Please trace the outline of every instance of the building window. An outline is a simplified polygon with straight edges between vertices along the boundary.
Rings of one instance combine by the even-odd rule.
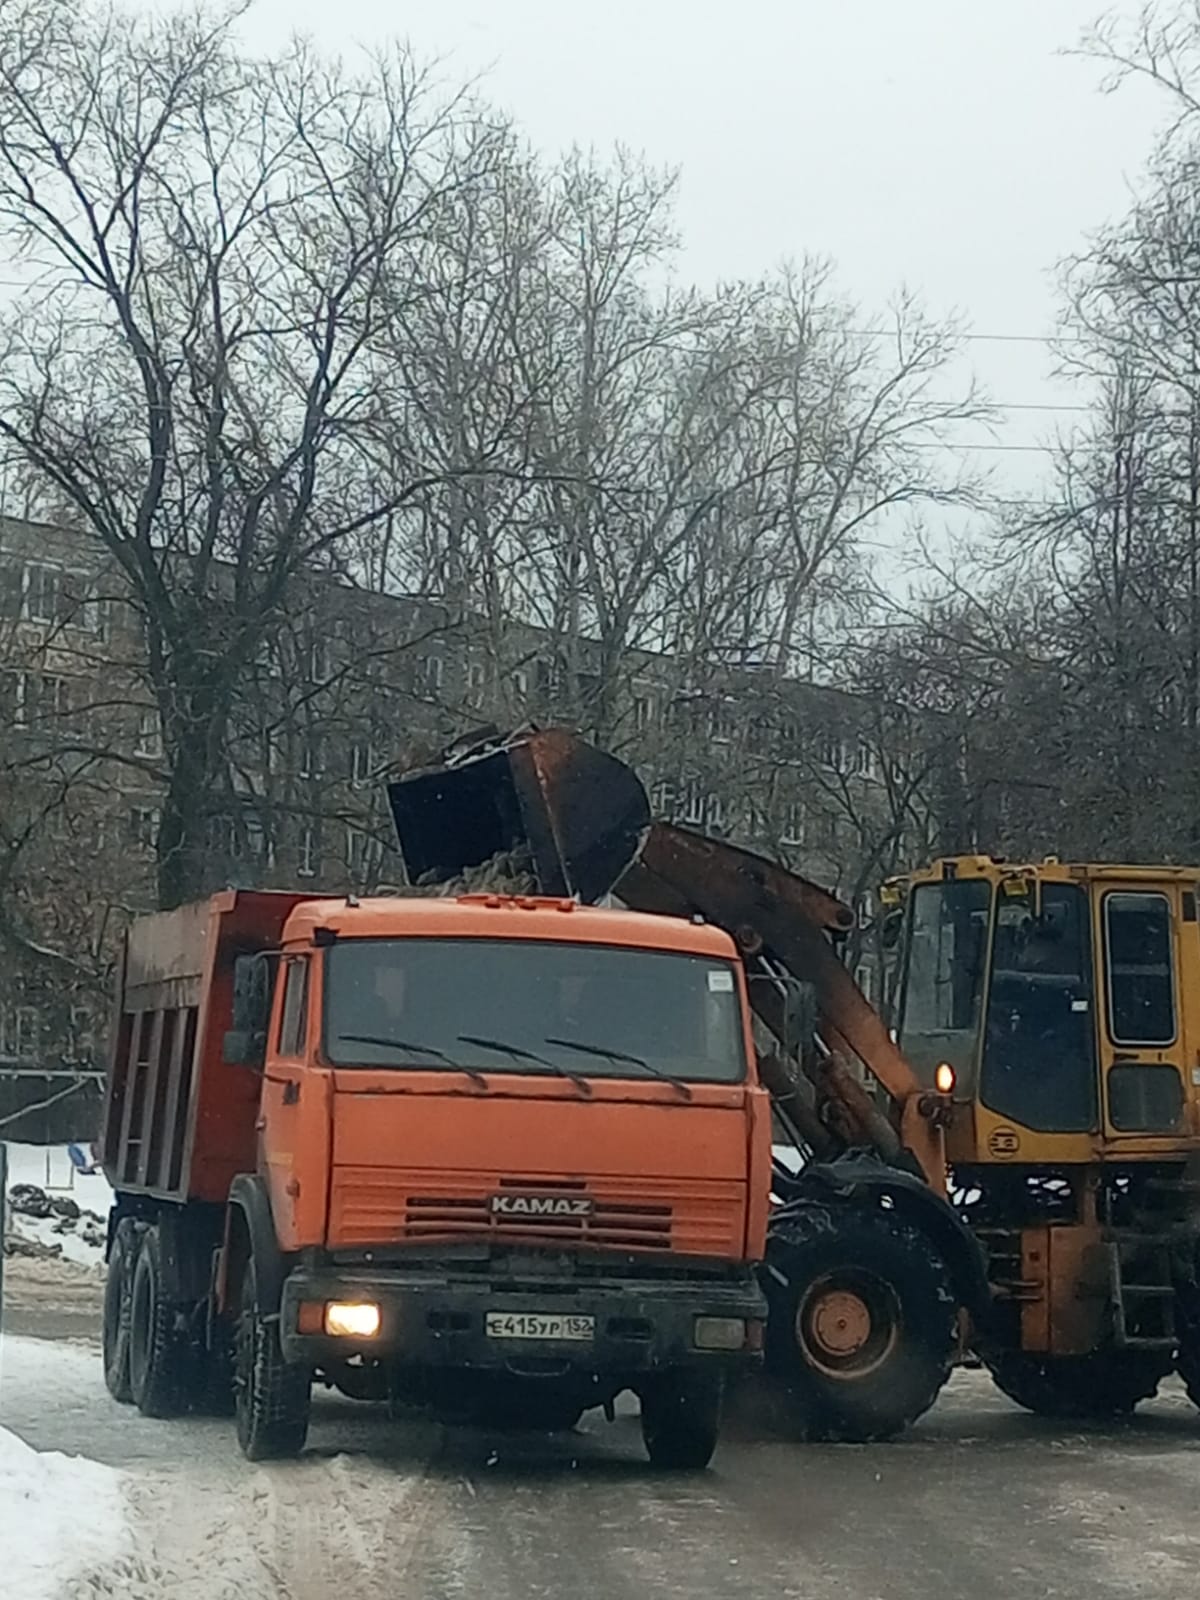
[[[529,692],[529,674],[527,668],[517,668],[512,673],[512,682],[515,693],[519,699],[523,700],[527,699]]]
[[[821,765],[836,772],[841,772],[845,765],[845,751],[842,741],[834,735],[821,735],[818,744],[818,760]]]
[[[63,619],[62,572],[56,567],[29,564],[25,570],[25,593],[24,614],[29,621],[40,623],[56,623]]]
[[[267,832],[260,817],[249,814],[244,821],[244,827],[247,851],[250,856],[265,867],[273,867],[275,863],[274,846],[273,840]]]
[[[803,802],[793,801],[788,803],[785,810],[782,841],[785,845],[803,846],[806,835],[806,809]]]
[[[351,751],[351,781],[356,784],[364,784],[370,782],[376,772],[378,764],[373,744],[360,742],[353,745]]]
[[[18,674],[17,699],[15,725],[33,728],[64,720],[70,710],[70,695],[68,681],[61,677],[37,673]]]
[[[315,684],[325,683],[329,677],[329,652],[326,640],[316,639],[309,644],[306,654],[305,664],[308,680]]]
[[[69,1017],[68,1036],[65,1060],[83,1065],[92,1061],[94,1051],[92,1013],[88,1007],[75,1006],[70,1009]]]
[[[317,777],[323,770],[323,749],[320,735],[310,734],[302,739],[300,751],[299,776],[306,778]]]
[[[442,657],[438,655],[419,656],[416,663],[416,684],[418,693],[434,697],[442,691],[444,672],[444,662]]]
[[[318,858],[315,831],[312,826],[306,826],[301,832],[298,870],[299,874],[306,877],[316,875]]]
[[[368,877],[377,871],[381,853],[380,843],[372,834],[362,829],[350,826],[346,831],[346,858],[348,868],[352,876],[360,879]]]
[[[653,702],[648,696],[639,696],[634,699],[633,706],[633,718],[635,730],[639,733],[644,733],[651,728],[653,721]]]
[[[479,698],[485,692],[487,675],[485,665],[481,662],[471,662],[468,668],[468,690],[473,697]]]
[[[29,1006],[6,1007],[0,1014],[0,1056],[11,1061],[26,1062],[36,1059],[39,1050],[40,1036],[40,1021],[37,1009]]]
[[[138,714],[138,728],[134,754],[142,757],[154,759],[161,757],[163,748],[160,717],[157,709],[141,709]]]
[[[160,809],[156,807],[143,807],[133,807],[130,813],[130,838],[132,843],[143,849],[155,849],[157,842],[161,819]]]

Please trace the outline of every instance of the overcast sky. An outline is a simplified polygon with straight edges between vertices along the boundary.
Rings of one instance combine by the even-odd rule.
[[[585,5],[565,0],[339,0],[259,0],[247,28],[264,45],[300,29],[335,47],[403,31],[420,54],[437,55],[465,75],[485,71],[488,90],[548,152],[576,143],[606,147],[619,140],[682,172],[680,220],[685,246],[681,269],[700,282],[759,273],[787,257],[811,253],[832,257],[843,289],[868,305],[882,303],[901,282],[921,291],[933,311],[960,310],[978,334],[1044,335],[1054,322],[1054,263],[1078,246],[1085,232],[1122,209],[1164,109],[1150,91],[1133,87],[1102,96],[1097,65],[1061,55],[1104,7],[1103,0],[611,0]],[[1045,347],[978,340],[971,358],[997,403],[1071,401],[1048,381]],[[996,452],[987,461],[1017,488],[1042,472],[1046,456]],[[1037,440],[1060,416],[1011,410],[1004,437],[1014,444]],[[1139,0],[1121,0],[1112,10],[1135,15]]]

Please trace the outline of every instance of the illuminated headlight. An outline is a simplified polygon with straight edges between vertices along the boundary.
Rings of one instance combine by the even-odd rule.
[[[380,1329],[381,1317],[379,1305],[372,1303],[353,1303],[331,1302],[326,1304],[324,1319],[325,1332],[332,1336],[368,1339],[375,1337]]]
[[[746,1345],[746,1323],[744,1318],[705,1316],[699,1316],[694,1319],[693,1342],[697,1349],[717,1351],[739,1351]]]

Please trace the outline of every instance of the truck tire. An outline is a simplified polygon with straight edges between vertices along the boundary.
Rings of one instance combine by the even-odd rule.
[[[641,1390],[641,1426],[644,1445],[653,1466],[668,1470],[702,1470],[710,1464],[719,1436],[724,1384],[719,1376],[686,1370],[670,1370]]]
[[[136,1258],[137,1242],[136,1224],[129,1218],[123,1218],[117,1223],[108,1260],[104,1293],[102,1328],[102,1350],[105,1385],[113,1398],[124,1405],[133,1399],[130,1381],[130,1321],[132,1301],[132,1269]]]
[[[812,1204],[798,1207],[772,1225],[762,1282],[770,1305],[766,1342],[766,1370],[788,1395],[801,1431],[806,1438],[865,1442],[893,1437],[931,1408],[950,1372],[958,1340],[958,1304],[947,1265],[924,1232],[884,1207]]]
[[[235,1412],[238,1443],[247,1460],[260,1461],[299,1456],[306,1440],[310,1416],[312,1377],[310,1369],[286,1363],[280,1345],[278,1317],[267,1316],[260,1305],[254,1259],[251,1254],[242,1279],[235,1339]]]
[[[157,1228],[152,1226],[143,1231],[132,1272],[129,1348],[130,1395],[144,1416],[170,1419],[188,1411],[196,1362],[182,1322],[181,1310],[166,1294],[161,1242]]]
[[[987,1357],[987,1364],[997,1388],[1017,1404],[1036,1415],[1067,1420],[1131,1415],[1139,1401],[1154,1397],[1161,1379],[1171,1371],[1171,1356],[1147,1351],[1111,1350],[1080,1356],[1054,1357],[1015,1351]]]

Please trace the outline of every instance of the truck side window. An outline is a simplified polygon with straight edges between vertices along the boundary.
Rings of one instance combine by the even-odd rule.
[[[1107,969],[1110,1031],[1114,1044],[1136,1046],[1168,1045],[1176,1037],[1170,906],[1166,896],[1153,892],[1119,892],[1105,896],[1105,950]]]
[[[287,961],[284,976],[285,990],[278,1047],[282,1056],[298,1056],[304,1054],[307,1032],[308,984],[309,960],[300,956]]]

